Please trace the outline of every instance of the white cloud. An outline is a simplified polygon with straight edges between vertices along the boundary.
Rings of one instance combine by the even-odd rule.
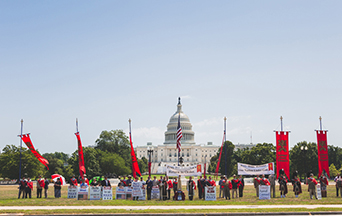
[[[142,127],[140,128],[134,128],[134,130],[132,130],[133,141],[139,145],[146,145],[146,143],[142,143],[143,141],[143,140],[147,142],[163,142],[164,138],[164,132],[166,131],[160,128],[154,127],[146,128],[148,127]],[[137,143],[138,142],[140,143]]]

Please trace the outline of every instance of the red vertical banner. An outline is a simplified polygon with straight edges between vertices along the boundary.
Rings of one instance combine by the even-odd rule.
[[[328,151],[327,140],[327,131],[322,130],[318,130],[316,131],[317,137],[317,141],[318,157],[319,175],[320,177],[322,173],[330,178],[329,167]]]
[[[277,177],[279,177],[279,171],[282,169],[284,169],[285,174],[288,179],[290,179],[289,157],[289,149],[288,138],[289,132],[283,131],[276,131],[276,159],[277,173]]]
[[[76,138],[77,136],[78,146],[78,151],[79,167],[79,173],[82,178],[83,178],[83,177],[86,172],[85,166],[84,164],[84,160],[83,151],[80,135],[78,131],[76,134],[75,132]]]
[[[22,141],[25,143],[30,150],[41,163],[49,170],[49,166],[48,168],[49,163],[48,160],[47,160],[38,153],[35,149],[30,138],[29,134],[25,134],[21,136]]]

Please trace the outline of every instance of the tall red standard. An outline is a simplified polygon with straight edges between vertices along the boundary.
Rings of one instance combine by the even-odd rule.
[[[216,177],[218,176],[219,167],[220,165],[222,152],[224,144],[226,137],[226,116],[224,119],[224,133],[221,147],[218,161],[215,173]]]
[[[285,131],[276,131],[276,161],[277,173],[277,177],[279,177],[279,171],[283,168],[287,179],[290,179],[289,159],[289,151],[288,138],[289,132]]]
[[[84,174],[86,174],[86,171],[84,161],[83,149],[80,136],[79,132],[77,132],[75,133],[78,143],[78,151],[79,167],[79,173],[82,178],[83,178]]]
[[[134,178],[135,180],[137,172],[141,177],[141,174],[138,164],[136,156],[134,150],[132,142],[131,129],[131,121],[129,118],[129,136],[131,148],[131,152],[132,164],[133,179]]]
[[[318,157],[319,175],[320,177],[322,173],[323,171],[323,174],[330,178],[329,167],[328,153],[327,138],[327,131],[323,130],[318,130],[316,131],[317,137],[317,141]]]
[[[22,141],[25,143],[30,150],[41,163],[49,170],[49,166],[48,168],[49,163],[48,160],[47,160],[38,153],[35,149],[30,138],[29,134],[25,134],[21,136]]]

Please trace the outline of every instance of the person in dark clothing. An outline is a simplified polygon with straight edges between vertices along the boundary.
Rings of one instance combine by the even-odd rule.
[[[49,182],[45,176],[44,192],[45,198],[49,197],[48,196],[48,192]]]
[[[22,198],[26,197],[25,196],[25,190],[27,181],[26,180],[24,176],[23,179],[20,180],[19,185],[19,191],[18,198],[19,200],[22,193]]]
[[[106,186],[109,187],[107,186],[111,187],[111,185],[110,181],[109,181],[107,176],[105,176],[105,179],[101,181],[101,185],[104,186]]]
[[[151,200],[151,193],[153,185],[153,181],[151,179],[149,175],[148,178],[146,182],[147,188],[147,199],[150,200]]]
[[[244,185],[244,183],[245,185],[244,180],[240,174],[238,181],[239,179],[239,185],[240,183],[239,190],[239,197],[243,197],[243,193]]]
[[[30,199],[31,198],[31,194],[33,187],[33,183],[29,177],[28,180],[26,184],[25,193],[25,197],[26,199],[28,194]]]
[[[55,193],[55,198],[60,198],[61,196],[61,183],[60,178],[58,178],[54,185]]]

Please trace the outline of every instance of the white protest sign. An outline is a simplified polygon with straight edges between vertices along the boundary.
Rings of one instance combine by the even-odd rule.
[[[68,189],[68,197],[66,198],[77,198],[77,190],[78,192],[77,186],[69,186]]]
[[[142,182],[132,182],[132,189],[133,187],[132,196],[134,197],[138,196],[142,196]]]
[[[100,200],[101,198],[101,187],[95,187],[91,186],[89,192],[89,199],[92,200]]]
[[[103,188],[102,186],[102,200],[112,200],[113,198],[112,188],[108,186],[104,186]]]
[[[212,201],[216,201],[216,187],[214,186],[206,186],[205,189],[205,200]]]
[[[133,199],[132,195],[133,191],[132,187],[125,187],[126,197],[126,199],[128,199],[132,200]]]
[[[146,200],[146,190],[145,185],[142,185],[142,194],[143,195],[139,196],[139,200]]]
[[[81,186],[83,187],[78,187],[77,198],[77,200],[88,200],[88,192],[89,194],[88,190],[88,186]]]
[[[153,186],[151,192],[151,199],[159,199],[160,197],[160,193],[159,186]]]
[[[175,166],[167,165],[166,168],[166,175],[169,176],[176,176],[178,177],[179,175],[184,176],[198,176],[202,175],[201,170],[197,169],[197,165],[193,166],[185,166],[187,167]]]
[[[322,199],[321,189],[321,185],[319,183],[317,186],[317,198],[318,200]]]
[[[126,195],[125,188],[122,186],[118,186],[120,187],[116,187],[116,199],[126,199]]]
[[[259,199],[269,199],[271,198],[271,194],[270,187],[269,185],[259,185]]]
[[[252,165],[248,164],[238,163],[238,175],[260,175],[264,174],[267,175],[274,174],[274,162],[260,165]]]

